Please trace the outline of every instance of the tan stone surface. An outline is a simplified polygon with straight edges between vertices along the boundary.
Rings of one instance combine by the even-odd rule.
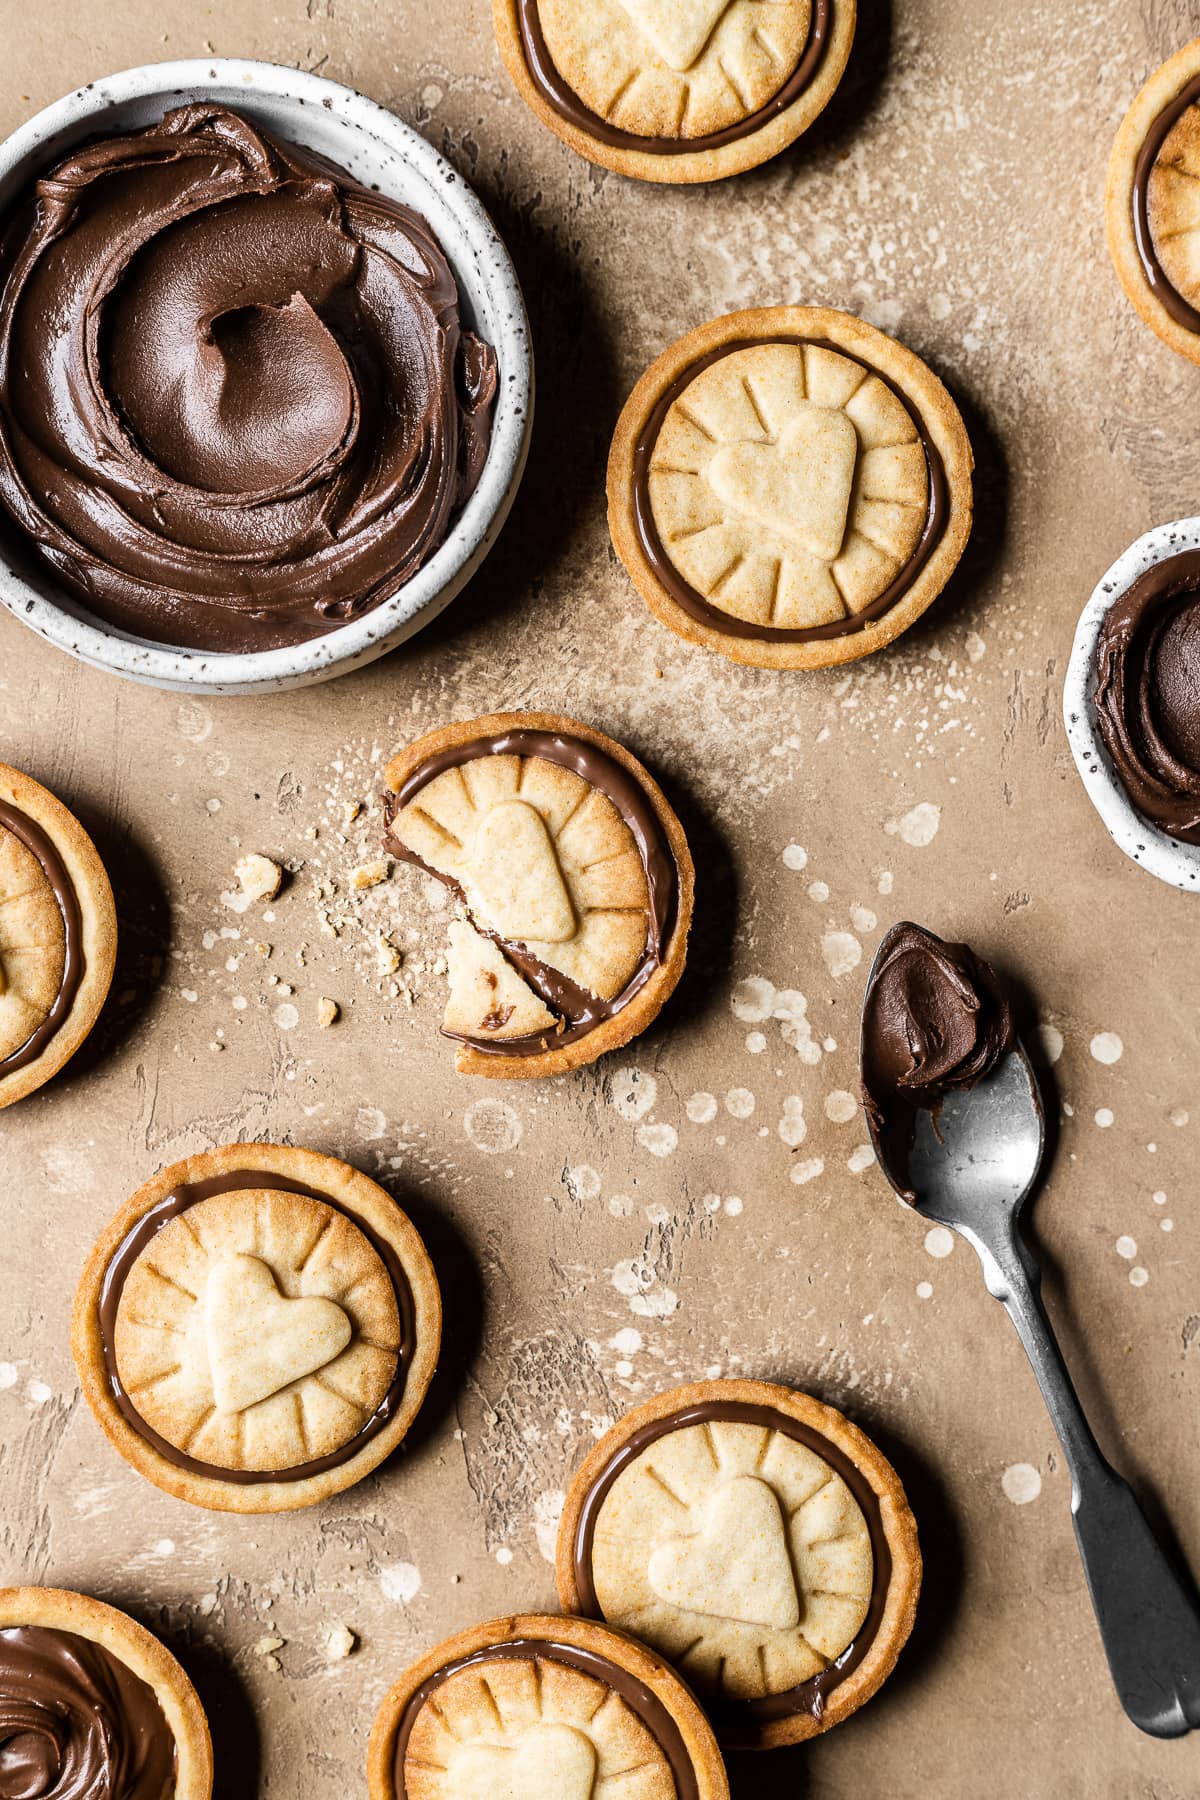
[[[1057,1800],[1196,1800],[1196,1748],[1138,1737],[1112,1697],[1070,1527],[1068,1479],[1021,1349],[970,1258],[896,1205],[871,1167],[851,1102],[858,1000],[879,931],[905,915],[973,942],[1036,995],[1052,1047],[1061,1123],[1052,1175],[1036,1212],[1052,1310],[1101,1436],[1122,1467],[1152,1490],[1200,1566],[1195,1424],[1200,1367],[1195,1238],[1200,994],[1195,903],[1147,878],[1110,845],[1075,776],[1058,716],[1075,617],[1099,574],[1139,531],[1194,508],[1196,372],[1143,327],[1120,293],[1103,245],[1101,195],[1111,136],[1145,75],[1196,28],[1184,1],[899,0],[862,6],[859,47],[832,113],[782,160],[716,190],[658,191],[586,167],[536,124],[500,69],[483,6],[418,7],[412,0],[125,0],[109,8],[6,0],[0,128],[99,73],[158,57],[221,51],[294,61],[355,84],[420,126],[478,187],[513,245],[532,306],[543,382],[532,464],[510,526],[473,588],[410,650],[328,687],[264,702],[194,701],[119,684],[47,651],[9,615],[0,616],[0,750],[76,806],[114,872],[125,937],[107,1016],[62,1077],[0,1118],[5,1241],[0,1319],[0,1579],[85,1586],[163,1632],[212,1706],[222,1796],[337,1800],[359,1791],[369,1722],[388,1684],[419,1650],[480,1617],[551,1604],[554,1500],[597,1430],[636,1397],[714,1369],[790,1380],[850,1411],[894,1458],[922,1526],[928,1578],[914,1637],[882,1694],[826,1739],[734,1768],[738,1800],[1010,1794]],[[444,1371],[404,1452],[354,1491],[306,1517],[204,1517],[147,1485],[107,1447],[76,1394],[68,1344],[71,1293],[93,1236],[154,1166],[236,1135],[290,1138],[346,1157],[391,1186],[429,1242],[446,1292]],[[608,438],[623,398],[650,357],[704,316],[770,300],[857,308],[927,357],[964,406],[979,461],[975,543],[947,593],[896,648],[841,675],[781,678],[695,651],[655,624],[608,552],[602,485]],[[692,969],[659,1024],[628,1053],[552,1085],[505,1088],[455,1078],[441,1040],[443,920],[412,871],[355,892],[351,872],[377,857],[379,769],[416,732],[493,707],[542,704],[594,721],[643,757],[681,809],[700,871]],[[287,865],[280,897],[236,913],[219,900],[247,851]],[[359,1640],[348,1658],[325,1660],[335,1626]],[[381,931],[405,954],[395,974],[379,968]],[[316,1027],[318,996],[344,1009],[335,1031]]]

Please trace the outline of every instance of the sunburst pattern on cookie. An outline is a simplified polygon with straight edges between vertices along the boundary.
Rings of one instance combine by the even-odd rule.
[[[675,1662],[700,1691],[745,1699],[784,1691],[815,1676],[850,1645],[867,1616],[874,1564],[867,1522],[847,1485],[819,1455],[780,1431],[743,1423],[716,1422],[682,1428],[657,1439],[620,1474],[602,1505],[594,1533],[591,1574],[605,1619],[640,1637]]]
[[[60,991],[65,963],[65,931],[62,913],[52,887],[39,860],[16,835],[0,823],[0,1063],[21,1048],[45,1022]]]
[[[811,0],[539,0],[539,16],[548,48],[559,73],[589,109],[620,130],[647,137],[696,138],[734,126],[766,105],[794,72],[807,44],[811,20]]]
[[[605,1001],[619,994],[643,959],[647,942],[649,897],[645,871],[631,832],[608,797],[570,770],[539,756],[480,755],[444,771],[418,791],[392,822],[392,834],[429,867],[461,888],[474,922],[509,943],[522,945],[538,960]],[[468,929],[451,945],[455,958],[450,1029],[499,1037],[522,1035],[554,1021],[512,970],[506,970],[495,947]]]
[[[929,481],[925,451],[909,409],[880,377],[849,357],[821,345],[759,344],[730,352],[700,371],[669,408],[651,455],[649,483],[653,520],[667,555],[686,582],[714,607],[754,624],[800,629],[835,623],[876,601],[912,557],[928,515]]]
[[[404,1778],[408,1800],[583,1800],[676,1800],[676,1787],[668,1760],[651,1732],[614,1689],[589,1675],[546,1658],[493,1660],[461,1671],[435,1688],[415,1720],[405,1755]]]
[[[1200,106],[1192,105],[1182,114],[1166,137],[1151,172],[1147,187],[1148,215],[1155,251],[1168,282],[1192,305],[1200,305]]]
[[[349,1218],[314,1198],[275,1190],[240,1190],[204,1199],[169,1221],[142,1251],[125,1280],[116,1318],[115,1355],[122,1386],[144,1421],[178,1450],[198,1461],[244,1471],[284,1470],[332,1453],[353,1439],[382,1402],[394,1378],[400,1344],[400,1319],[393,1282],[375,1249]]]

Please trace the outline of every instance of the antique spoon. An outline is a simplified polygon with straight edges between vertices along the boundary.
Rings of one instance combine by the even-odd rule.
[[[1200,1600],[1178,1576],[1155,1539],[1130,1488],[1104,1458],[1087,1421],[1040,1299],[1040,1269],[1018,1230],[1018,1218],[1039,1173],[1045,1142],[1045,1120],[1035,1072],[1019,1039],[991,1073],[972,1088],[947,1092],[935,1118],[928,1110],[919,1111],[907,1170],[891,1168],[869,1109],[867,1123],[881,1168],[900,1197],[916,1192],[915,1211],[957,1232],[973,1246],[981,1261],[988,1290],[1009,1312],[1037,1377],[1071,1474],[1073,1519],[1080,1553],[1114,1683],[1127,1716],[1142,1730],[1157,1737],[1177,1737],[1200,1725]]]

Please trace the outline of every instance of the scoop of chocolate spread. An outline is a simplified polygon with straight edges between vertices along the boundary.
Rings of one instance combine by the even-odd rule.
[[[1152,566],[1113,602],[1105,617],[1097,644],[1095,706],[1097,730],[1119,778],[1138,812],[1167,834],[1188,843],[1200,843],[1200,551],[1187,551]]]
[[[894,925],[881,944],[864,1000],[861,1039],[861,1076],[864,1105],[891,1173],[906,1177],[919,1112],[936,1114],[948,1090],[971,1088],[991,1072],[1015,1040],[1011,1006],[994,970],[966,945],[948,943],[911,922]],[[906,1185],[905,1198],[916,1199]]]
[[[259,650],[313,639],[386,600],[431,556],[479,479],[487,453],[497,369],[493,350],[461,328],[455,275],[425,219],[219,105],[190,104],[142,131],[89,143],[60,162],[15,206],[0,251],[0,500],[21,535],[85,609],[101,621],[152,641],[226,652]]]

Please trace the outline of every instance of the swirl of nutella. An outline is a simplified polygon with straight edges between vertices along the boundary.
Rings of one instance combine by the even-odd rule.
[[[964,944],[949,943],[910,922],[894,925],[881,944],[863,1004],[861,1070],[864,1103],[873,1126],[888,1153],[886,1160],[896,1173],[907,1170],[918,1112],[936,1113],[949,1090],[969,1090],[988,1075],[1014,1043],[1014,1027],[1010,1002],[993,968]]]
[[[72,1632],[40,1626],[0,1628],[0,1800],[166,1800],[175,1791],[176,1757],[175,1739],[152,1688],[117,1657],[92,1640]]]
[[[494,351],[461,327],[456,278],[428,223],[411,209],[363,187],[315,154],[281,142],[219,104],[183,105],[143,131],[93,142],[59,162],[16,206],[0,254],[0,502],[58,580],[102,623],[159,643],[238,653],[299,643],[322,635],[387,600],[435,551],[483,472],[497,377]]]
[[[1200,552],[1192,549],[1153,565],[1113,602],[1105,616],[1096,648],[1095,718],[1099,736],[1132,803],[1148,821],[1176,840],[1200,845]]]

